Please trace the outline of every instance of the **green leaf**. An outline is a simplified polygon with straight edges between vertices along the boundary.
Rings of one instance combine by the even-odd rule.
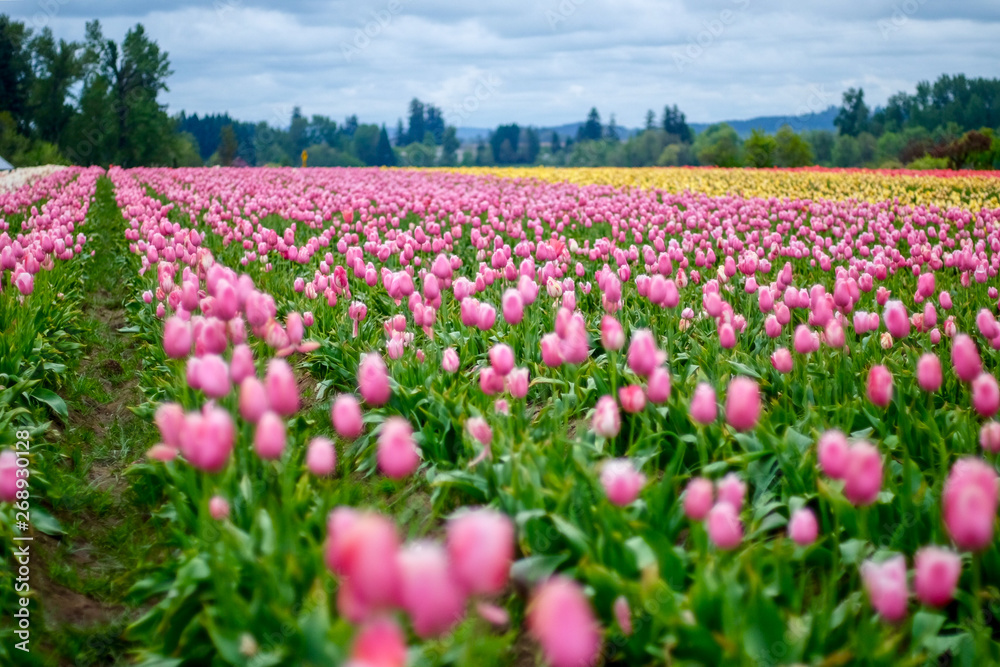
[[[653,550],[645,540],[639,536],[635,536],[625,541],[626,548],[634,555],[636,561],[637,569],[641,571],[650,565],[657,564],[657,557]]]
[[[64,418],[68,418],[68,409],[64,400],[52,391],[44,388],[36,388],[31,392],[31,397],[47,405],[57,414]]]
[[[512,578],[520,582],[531,584],[544,580],[551,576],[557,569],[569,556],[568,554],[560,554],[556,555],[543,555],[531,556],[517,561],[512,564],[510,572]]]
[[[728,361],[732,367],[740,373],[747,376],[760,380],[761,378],[760,374],[751,368],[739,362],[732,360]]]
[[[938,634],[946,619],[944,615],[925,611],[919,611],[913,616],[912,633],[914,643],[921,643]]]
[[[36,507],[31,510],[31,523],[36,529],[49,536],[58,536],[64,533],[60,524],[56,519],[43,509]]]
[[[587,537],[579,528],[560,516],[552,513],[550,517],[557,530],[567,539],[574,548],[582,554],[586,554],[588,550]]]

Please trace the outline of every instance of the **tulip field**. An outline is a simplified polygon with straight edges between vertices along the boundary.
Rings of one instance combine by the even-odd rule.
[[[694,169],[86,169],[72,167],[0,176],[0,664],[196,666],[669,665],[1000,665],[999,421],[1000,172]],[[20,606],[32,611],[32,652],[17,649]],[[18,588],[21,544],[32,544],[30,592]]]

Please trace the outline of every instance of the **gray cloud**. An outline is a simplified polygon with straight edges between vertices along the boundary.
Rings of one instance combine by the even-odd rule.
[[[37,27],[50,26],[59,38],[82,39],[85,19],[100,18],[106,34],[120,40],[127,29],[139,21],[169,54],[174,73],[164,98],[172,111],[205,112],[227,111],[242,119],[285,123],[292,106],[338,118],[355,111],[363,121],[394,123],[414,95],[454,111],[463,126],[491,126],[501,122],[552,124],[581,120],[592,105],[607,119],[614,112],[620,125],[639,126],[647,109],[677,103],[692,120],[705,121],[817,110],[838,102],[846,87],[862,85],[872,104],[942,73],[996,76],[995,35],[1000,33],[1000,2],[980,0],[947,3],[934,0],[848,1],[806,4],[793,0],[490,0],[469,4],[443,0],[293,1],[278,4],[259,0],[188,0],[133,3],[56,0],[14,0],[0,3],[0,10]]]

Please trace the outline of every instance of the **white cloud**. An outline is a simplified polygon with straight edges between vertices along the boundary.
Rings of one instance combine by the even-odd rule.
[[[995,36],[1000,28],[1000,3],[990,0],[944,3],[927,0],[845,0],[835,3],[802,3],[798,0],[490,0],[469,4],[447,0],[293,1],[279,5],[261,0],[188,0],[135,3],[34,0],[5,5],[14,18],[52,27],[59,38],[82,39],[85,19],[100,18],[107,36],[118,39],[138,20],[169,55],[174,73],[164,98],[172,111],[205,112],[226,111],[242,119],[284,123],[293,104],[307,113],[341,117],[356,112],[363,121],[394,124],[414,95],[453,111],[469,126],[490,126],[503,122],[554,124],[582,120],[590,106],[597,106],[605,120],[614,112],[620,125],[641,126],[646,109],[677,103],[693,121],[790,114],[838,103],[846,87],[862,85],[871,104],[883,103],[891,94],[946,72],[995,77]]]

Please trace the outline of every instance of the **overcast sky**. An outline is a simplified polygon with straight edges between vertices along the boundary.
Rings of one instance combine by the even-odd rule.
[[[641,126],[647,109],[676,103],[692,122],[816,112],[839,102],[844,89],[862,85],[870,104],[882,103],[893,93],[947,72],[992,77],[1000,75],[997,40],[1000,35],[1000,3],[996,0],[844,0],[819,2],[798,0],[481,0],[470,2],[429,0],[324,1],[198,0],[153,1],[0,0],[0,10],[37,28],[50,26],[58,38],[83,39],[85,20],[100,18],[106,35],[118,40],[138,21],[169,55],[173,72],[165,98],[171,112],[227,112],[240,119],[286,124],[293,104],[308,115],[323,114],[339,119],[356,112],[362,122],[396,123],[413,96],[442,107],[450,124],[485,128],[507,122],[547,126],[580,120],[595,105],[605,121],[614,112],[620,125]]]

